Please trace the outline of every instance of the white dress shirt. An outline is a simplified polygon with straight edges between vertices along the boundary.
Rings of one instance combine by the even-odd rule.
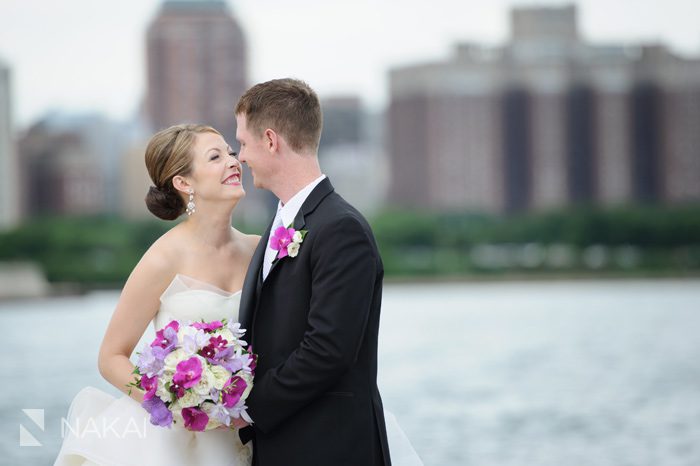
[[[325,174],[322,175],[310,183],[298,192],[285,204],[279,201],[276,215],[271,228],[270,237],[279,226],[291,227],[300,209],[310,194],[318,184],[326,178]],[[263,265],[263,280],[265,280],[278,253],[278,251],[271,249],[268,241],[267,247],[265,254]]]

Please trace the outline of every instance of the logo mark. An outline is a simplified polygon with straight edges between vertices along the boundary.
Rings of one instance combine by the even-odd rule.
[[[32,447],[43,446],[21,423],[19,426],[19,443],[20,447]],[[26,416],[37,426],[43,431],[45,430],[44,415],[44,409],[22,409]]]

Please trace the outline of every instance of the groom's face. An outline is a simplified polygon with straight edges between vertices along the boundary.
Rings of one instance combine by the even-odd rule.
[[[250,170],[253,177],[255,187],[269,189],[270,157],[262,136],[250,131],[247,125],[247,120],[245,115],[240,114],[236,116],[237,125],[236,138],[240,145],[239,154],[239,161],[246,164]]]

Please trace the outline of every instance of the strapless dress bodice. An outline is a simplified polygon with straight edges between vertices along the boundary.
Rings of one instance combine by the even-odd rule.
[[[240,290],[233,293],[220,289],[215,286],[185,275],[177,274],[160,298],[161,304],[160,308],[153,320],[155,330],[161,329],[173,319],[186,322],[191,321],[206,321],[221,320],[225,318],[229,321],[237,321],[241,294]]]

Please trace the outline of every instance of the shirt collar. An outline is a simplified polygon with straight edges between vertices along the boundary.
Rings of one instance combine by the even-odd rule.
[[[291,226],[295,218],[301,207],[310,194],[317,185],[327,177],[324,173],[322,175],[307,185],[293,196],[286,204],[282,205],[280,200],[278,204],[278,211],[282,220],[283,226],[287,227]]]

